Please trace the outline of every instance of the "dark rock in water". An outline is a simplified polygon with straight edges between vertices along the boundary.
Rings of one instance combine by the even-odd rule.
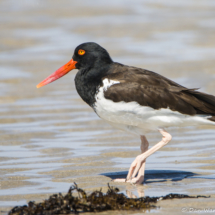
[[[134,210],[145,209],[145,210],[156,207],[152,204],[160,200],[172,199],[177,198],[209,198],[205,196],[191,196],[180,194],[169,194],[165,196],[157,197],[143,197],[135,199],[131,198],[127,198],[124,194],[120,193],[118,188],[108,186],[108,190],[106,194],[105,194],[100,191],[95,191],[88,195],[86,193],[83,189],[79,188],[75,182],[70,188],[66,195],[62,195],[61,193],[50,196],[48,200],[46,200],[41,203],[35,203],[34,201],[30,201],[28,205],[14,207],[9,213],[9,215],[42,215],[65,214],[77,214],[81,212],[97,212],[111,210]],[[74,191],[78,191],[78,197],[73,196]]]

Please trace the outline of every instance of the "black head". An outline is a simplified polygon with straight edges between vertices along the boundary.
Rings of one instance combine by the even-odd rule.
[[[88,42],[86,43],[80,44],[80,45],[76,47],[73,57],[72,57],[74,61],[77,61],[76,65],[74,66],[78,69],[86,69],[91,68],[100,67],[106,64],[110,64],[113,62],[107,51],[104,48],[97,44],[93,42]]]
[[[109,66],[113,62],[109,55],[107,51],[99,45],[95,43],[91,42],[87,42],[89,43],[84,43],[80,45],[75,49],[73,57],[70,61],[37,85],[38,88],[50,83],[56,80],[65,75],[70,71],[74,69],[79,69],[81,74],[85,74],[85,77],[90,79],[101,76],[107,71]]]

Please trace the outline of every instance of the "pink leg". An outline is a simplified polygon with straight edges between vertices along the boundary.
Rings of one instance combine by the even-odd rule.
[[[139,171],[138,174],[136,183],[138,184],[142,184],[144,180],[145,168],[146,163],[146,159],[142,162],[142,166],[141,166]],[[149,145],[148,141],[145,136],[140,136],[141,140],[141,150],[142,154],[148,150]]]
[[[161,141],[151,148],[144,153],[138,156],[137,157],[133,163],[131,165],[129,172],[127,176],[127,179],[131,179],[130,180],[134,178],[140,169],[141,167],[142,162],[148,157],[161,148],[171,141],[172,137],[168,132],[163,129],[159,129],[159,131],[162,135],[163,136]]]
[[[140,184],[143,183],[144,179],[145,165],[146,160],[145,159],[142,163],[142,164],[137,177],[132,179],[132,180],[125,181],[127,180],[125,179],[116,179],[112,181],[116,182],[127,182],[136,183]],[[143,153],[147,151],[148,149],[149,144],[145,136],[140,136],[141,142],[141,147],[140,145],[141,151],[141,153]],[[136,157],[135,161],[137,159]]]
[[[116,179],[113,181],[118,182],[123,182],[127,181],[128,182],[140,184],[143,182],[144,178],[145,162],[146,158],[164,146],[171,141],[172,137],[170,134],[163,129],[159,129],[159,131],[162,135],[163,136],[161,141],[147,151],[146,146],[144,147],[143,148],[141,143],[141,151],[146,149],[146,151],[141,154],[142,155],[137,156],[135,160],[132,163],[126,180],[124,179]],[[141,135],[141,141],[145,143],[146,143],[145,140],[142,140],[145,137]],[[139,176],[135,177],[137,173],[139,174],[137,175]],[[146,141],[148,142],[147,139]],[[148,144],[144,144],[146,145]],[[148,146],[147,147],[148,149]]]
[[[131,179],[128,178],[128,176],[127,176],[127,180],[125,181],[137,184],[142,184],[144,180],[145,168],[146,160],[145,158],[142,162],[141,160],[141,164],[137,177],[135,177]],[[132,164],[136,164],[140,158],[141,155],[148,150],[149,143],[148,142],[145,136],[140,136],[141,142],[141,150],[142,154],[136,157],[136,158]],[[131,165],[131,168],[130,166],[129,172],[133,172],[136,166],[135,165]]]

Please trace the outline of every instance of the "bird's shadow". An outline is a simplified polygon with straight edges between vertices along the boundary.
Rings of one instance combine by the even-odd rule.
[[[145,174],[144,183],[151,183],[160,182],[164,182],[168,180],[175,181],[180,181],[184,179],[185,178],[196,176],[198,175],[198,174],[191,172],[186,171],[168,170],[145,170]],[[127,171],[123,171],[121,172],[114,172],[104,173],[100,174],[103,175],[112,179],[121,178],[126,178],[126,177],[128,173]]]

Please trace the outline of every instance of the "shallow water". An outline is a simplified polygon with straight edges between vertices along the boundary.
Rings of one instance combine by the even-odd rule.
[[[68,61],[73,54],[73,50],[78,44],[88,41],[94,41],[100,44],[108,50],[114,60],[126,64],[145,68],[159,73],[170,78],[187,87],[200,87],[203,92],[215,94],[215,5],[213,1],[199,1],[189,0],[177,2],[167,1],[136,1],[132,4],[128,1],[94,1],[93,5],[86,1],[43,1],[37,0],[29,2],[24,0],[16,4],[14,0],[0,1],[1,20],[0,48],[0,106],[0,206],[3,211],[7,211],[9,206],[22,205],[29,200],[40,200],[46,198],[49,193],[60,192],[66,192],[74,180],[80,186],[90,191],[101,187],[105,188],[108,182],[119,187],[121,191],[130,197],[148,195],[152,196],[165,195],[171,192],[175,193],[212,195],[211,199],[204,200],[206,205],[210,205],[214,197],[215,132],[212,127],[173,128],[168,131],[174,136],[171,143],[147,159],[145,186],[112,183],[111,178],[117,176],[124,176],[134,158],[140,153],[139,147],[140,143],[139,138],[114,129],[98,118],[91,108],[86,105],[77,94],[74,84],[75,71],[54,83],[37,90],[36,85],[46,77]],[[152,145],[160,140],[160,134],[156,131],[146,135]],[[171,207],[165,202],[162,209],[151,210],[151,213],[165,211],[171,213]],[[180,214],[180,207],[187,204],[179,200],[179,204],[174,207]],[[198,204],[198,199],[193,202],[189,200],[191,206]]]

